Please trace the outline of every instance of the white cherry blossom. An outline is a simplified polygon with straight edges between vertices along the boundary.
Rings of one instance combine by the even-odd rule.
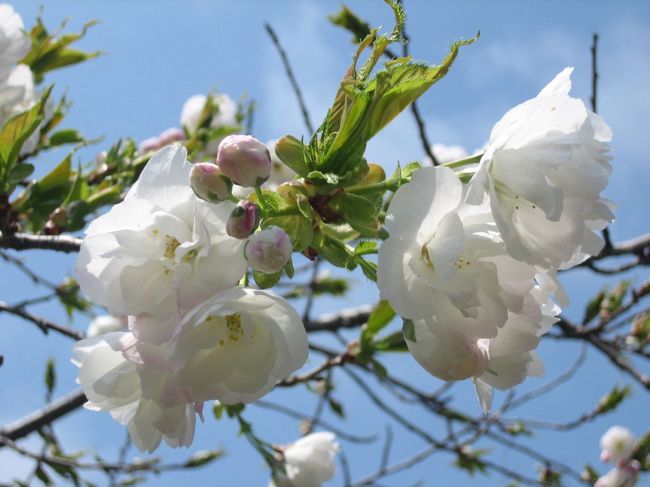
[[[193,399],[205,401],[216,399],[225,404],[247,403],[258,399],[269,391],[279,382],[301,367],[307,359],[307,337],[302,321],[290,304],[283,299],[270,292],[243,288],[233,288],[206,301],[185,315],[175,337],[171,357],[177,365],[175,375],[177,382],[183,384]]]
[[[236,127],[238,124],[236,116],[237,114],[237,105],[227,94],[216,94],[211,96],[214,103],[218,106],[218,110],[211,120],[209,125],[211,128],[230,127]],[[181,126],[193,133],[198,127],[202,112],[209,97],[200,93],[189,98],[184,104],[182,108],[180,120]]]
[[[28,34],[25,30],[22,18],[14,9],[10,4],[0,4],[0,79],[4,79],[8,77],[15,65],[27,55],[31,47],[31,40]]]
[[[154,452],[163,439],[170,447],[189,446],[193,440],[196,414],[201,413],[202,403],[189,400],[183,390],[174,381],[170,364],[166,358],[165,347],[137,342],[132,334],[119,332],[88,338],[79,342],[75,346],[72,361],[80,369],[77,382],[81,385],[88,400],[84,407],[91,410],[109,412],[114,419],[127,427],[132,440],[140,451]]]
[[[606,187],[611,169],[609,152],[612,133],[601,117],[589,111],[581,100],[569,97],[571,68],[566,68],[535,97],[511,109],[494,127],[467,200],[475,204],[481,203],[487,190],[495,220],[511,254],[516,258],[547,269],[569,267],[600,251],[604,242],[595,232],[604,228],[613,218],[609,202],[600,197],[601,191]]]
[[[229,237],[225,231],[226,222],[235,205],[231,201],[215,205],[200,200],[193,193],[189,184],[190,165],[186,160],[186,150],[177,144],[162,149],[152,157],[122,203],[116,205],[107,213],[99,217],[88,226],[77,262],[76,268],[82,290],[98,304],[106,306],[113,315],[135,315],[143,313],[179,318],[181,313],[195,306],[206,298],[235,285],[243,275],[246,269],[242,241]]]
[[[636,439],[634,435],[629,429],[619,426],[613,426],[601,437],[600,444],[602,450],[601,457],[602,461],[616,464],[620,462],[625,462],[631,457],[636,447]]]
[[[335,475],[335,456],[340,448],[333,433],[329,432],[316,432],[305,436],[287,446],[283,452],[286,474],[279,473],[270,481],[269,487],[319,487]]]
[[[464,186],[451,169],[427,167],[414,172],[411,182],[401,187],[394,196],[387,213],[386,227],[390,235],[379,248],[378,285],[381,294],[402,317],[413,320],[422,319],[453,323],[454,331],[478,338],[493,338],[508,318],[508,312],[517,312],[523,306],[524,296],[533,287],[535,270],[532,266],[516,260],[508,255],[487,206],[472,206],[463,203]]]

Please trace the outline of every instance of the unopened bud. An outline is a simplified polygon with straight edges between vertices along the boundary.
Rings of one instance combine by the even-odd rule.
[[[280,271],[290,259],[293,250],[291,242],[287,234],[280,227],[272,226],[251,236],[248,241],[245,250],[245,256],[252,269],[269,274]]]
[[[265,144],[251,136],[245,135],[230,135],[223,139],[218,148],[217,163],[225,175],[229,177],[238,184],[245,187],[254,187],[260,185],[268,179],[271,169],[271,160],[269,151]]]
[[[212,202],[220,202],[228,199],[231,195],[232,183],[215,164],[204,162],[202,163],[195,163],[192,168],[190,175],[190,184],[195,194],[201,199]]]
[[[155,151],[162,147],[163,145],[161,141],[158,137],[153,137],[143,140],[139,145],[139,152],[144,153]]]
[[[240,239],[244,239],[250,236],[258,227],[260,220],[260,211],[258,206],[247,200],[241,200],[232,212],[226,224],[226,233],[232,237]]]
[[[161,133],[158,137],[160,141],[162,146],[171,144],[175,142],[179,142],[185,140],[185,134],[183,130],[177,127],[173,127],[167,129]]]

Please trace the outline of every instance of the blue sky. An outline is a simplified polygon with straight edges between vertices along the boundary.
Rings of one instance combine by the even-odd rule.
[[[68,17],[72,29],[95,17],[102,20],[81,44],[87,49],[107,52],[102,58],[50,76],[59,93],[67,92],[73,103],[66,125],[82,129],[87,136],[103,136],[105,141],[81,154],[82,163],[123,135],[141,140],[178,123],[181,105],[189,96],[216,88],[235,98],[245,94],[257,102],[254,134],[262,140],[305,133],[300,113],[277,55],[263,28],[263,22],[271,22],[282,40],[304,92],[314,122],[320,121],[353,54],[349,35],[327,23],[326,16],[339,8],[339,1],[137,1],[60,0],[45,3],[44,16],[49,27]],[[452,41],[482,32],[479,43],[463,49],[450,74],[422,97],[421,105],[431,142],[463,145],[470,151],[486,142],[492,125],[511,107],[535,95],[562,67],[575,65],[573,94],[587,100],[590,90],[590,44],[593,31],[601,34],[599,110],[614,131],[614,170],[606,196],[618,203],[617,219],[611,230],[616,241],[648,231],[650,161],[647,154],[647,135],[650,124],[650,4],[642,1],[437,1],[406,1],[412,56],[434,63],[442,59]],[[54,336],[47,338],[25,324],[3,315],[0,324],[0,347],[6,363],[0,370],[0,424],[42,404],[42,372],[48,356],[56,357],[60,394],[73,388],[75,369],[69,364],[70,342]],[[206,470],[151,479],[150,485],[214,482],[227,486],[265,485],[268,473],[256,453],[235,434],[235,425],[226,421],[216,422],[208,415],[206,424],[198,426],[196,443],[187,452],[161,448],[161,456],[172,461],[198,449],[223,446],[229,455]],[[518,413],[539,419],[566,420],[589,408],[616,383],[627,384],[629,379],[611,368],[596,352],[590,352],[587,363],[570,387]],[[545,434],[535,438],[536,447],[556,454],[561,440],[564,462],[578,466],[587,461],[598,464],[598,438],[610,424],[623,424],[640,433],[647,428],[648,395],[636,388],[634,398],[616,413],[570,435]],[[82,411],[57,424],[57,430],[71,448],[92,445],[104,454],[118,449],[125,432],[105,415]],[[424,157],[412,118],[405,112],[368,146],[368,159],[386,167]],[[384,434],[385,417],[368,411],[365,399],[347,380],[339,381],[336,397],[345,398],[349,417],[343,429],[363,435]],[[469,484],[467,475],[450,468],[451,457],[439,454],[414,471],[384,481],[386,485],[402,486],[423,479],[423,486]],[[296,423],[251,406],[249,414],[261,436],[273,442],[289,442],[297,436]],[[606,281],[579,270],[563,275],[573,303],[566,311],[569,316],[580,316],[586,299],[597,292]],[[547,380],[561,373],[580,352],[574,344],[545,342],[539,351],[547,366]],[[375,470],[382,441],[369,446],[344,445],[355,479]],[[317,313],[377,300],[375,292],[361,275],[353,276],[353,293],[339,301],[324,300],[316,308]],[[73,258],[33,251],[26,257],[55,281],[72,272]],[[386,361],[391,368],[432,391],[441,383],[425,374],[408,355]],[[347,4],[374,25],[392,26],[391,14],[381,1],[356,0]],[[31,292],[31,283],[3,267],[0,298],[11,303]],[[314,399],[303,392],[275,391],[268,399],[311,411]],[[394,461],[424,446],[396,428]],[[0,479],[23,472],[26,465],[0,449]],[[459,384],[452,391],[464,410],[479,412],[470,384]],[[534,462],[515,454],[496,449],[492,459],[514,468],[529,468]],[[404,409],[413,421],[438,433],[443,426],[413,407]],[[22,0],[15,5],[29,27],[42,1]],[[476,480],[476,486],[505,485],[502,479],[494,475]],[[44,171],[63,156],[60,152],[41,159],[39,170]],[[34,310],[65,321],[58,308],[45,306]],[[635,271],[631,276],[638,284],[648,272]],[[532,379],[522,389],[537,387],[544,381]]]

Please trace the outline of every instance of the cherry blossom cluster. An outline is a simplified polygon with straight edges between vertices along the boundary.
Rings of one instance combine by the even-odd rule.
[[[193,438],[196,415],[201,415],[205,401],[217,400],[226,405],[253,402],[303,365],[307,357],[307,339],[303,323],[293,308],[283,299],[268,291],[247,288],[239,285],[248,267],[247,256],[271,267],[285,264],[292,249],[278,257],[278,237],[272,229],[259,232],[248,239],[235,238],[227,233],[231,214],[239,215],[238,207],[230,200],[214,204],[197,197],[189,185],[192,168],[182,145],[170,145],[153,156],[123,201],[88,226],[76,266],[81,287],[95,303],[105,306],[112,316],[128,316],[128,331],[117,331],[96,335],[81,341],[75,347],[73,361],[79,368],[78,382],[84,387],[90,409],[106,411],[127,427],[138,449],[152,452],[163,440],[171,446],[189,445]]]
[[[633,458],[637,445],[637,441],[633,433],[626,428],[619,426],[613,426],[602,436],[600,442],[601,450],[601,461],[613,464],[616,466],[606,474],[598,479],[594,486],[598,487],[631,487],[635,485],[637,481],[640,468],[640,463]]]
[[[614,219],[609,202],[600,197],[611,171],[609,154],[610,129],[598,115],[589,111],[581,100],[569,97],[571,68],[565,69],[534,98],[511,109],[493,128],[489,142],[475,171],[456,173],[450,167],[425,167],[414,173],[410,182],[399,188],[389,206],[385,225],[390,235],[379,249],[378,285],[381,295],[405,321],[405,337],[410,352],[428,372],[446,381],[473,378],[483,409],[490,409],[493,388],[508,389],[522,382],[529,375],[540,375],[544,369],[535,352],[540,336],[549,330],[567,299],[556,279],[557,270],[569,268],[600,252],[604,243],[598,232]]]

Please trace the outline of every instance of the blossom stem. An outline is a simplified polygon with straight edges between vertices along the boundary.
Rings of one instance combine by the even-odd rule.
[[[400,178],[391,178],[384,181],[367,185],[363,185],[353,186],[346,188],[346,192],[356,194],[364,194],[377,192],[382,191],[395,191],[404,183],[408,182],[411,179],[402,177]]]
[[[483,155],[481,152],[481,154],[477,154],[467,158],[442,164],[441,166],[451,168],[455,168],[464,166],[480,162],[480,160]]]
[[[258,203],[258,204],[263,212],[265,213],[267,207],[266,202],[266,201],[259,185],[255,186],[255,193],[257,197]]]

